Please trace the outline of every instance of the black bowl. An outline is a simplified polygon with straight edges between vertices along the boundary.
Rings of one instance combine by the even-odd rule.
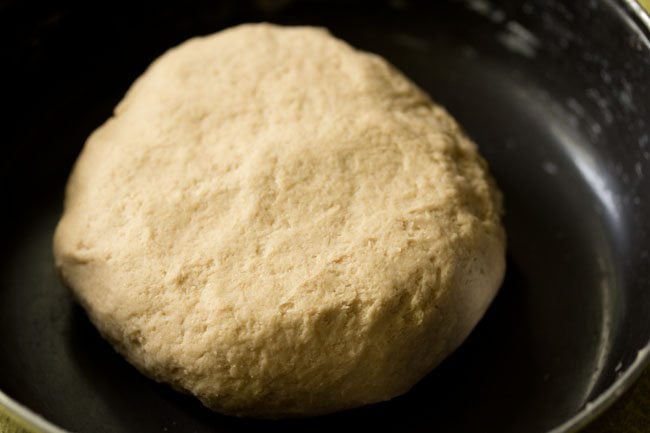
[[[136,3],[0,2],[5,113],[3,131],[2,183],[6,198],[1,233],[3,244],[0,277],[0,390],[0,404],[16,416],[46,432],[56,431],[50,423],[75,432],[124,432],[347,431],[370,429],[381,431],[516,432],[573,431],[598,415],[637,377],[649,358],[650,312],[650,20],[632,1],[598,0],[468,1],[464,2],[268,0],[175,3]],[[383,55],[450,110],[479,145],[505,195],[509,249],[507,279],[489,312],[464,345],[409,393],[392,401],[325,417],[275,422],[231,418],[212,413],[195,401],[141,376],[103,341],[57,279],[52,265],[51,236],[61,209],[63,187],[72,164],[89,133],[103,121],[131,83],[157,55],[186,38],[250,20],[325,26],[353,45]]]

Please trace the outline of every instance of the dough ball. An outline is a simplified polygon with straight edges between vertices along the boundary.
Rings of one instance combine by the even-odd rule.
[[[65,208],[54,238],[55,261],[63,278],[100,332],[123,356],[147,376],[197,396],[206,406],[226,414],[271,418],[322,414],[390,399],[406,392],[464,340],[494,298],[504,272],[504,233],[500,222],[501,198],[475,146],[441,107],[380,57],[354,49],[322,29],[258,24],[238,26],[209,36],[191,39],[158,58],[130,89],[111,117],[88,138],[67,185]]]

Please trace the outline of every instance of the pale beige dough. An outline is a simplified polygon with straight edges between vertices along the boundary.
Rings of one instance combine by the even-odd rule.
[[[206,406],[224,413],[262,418],[321,414],[389,399],[406,392],[464,340],[494,297],[504,274],[504,233],[500,222],[501,198],[473,144],[444,110],[379,56],[357,51],[320,28],[242,25],[209,36],[192,39],[165,53],[136,81],[110,119],[90,136],[68,182],[64,212],[55,234],[54,247],[57,269],[103,335],[142,373],[197,396]]]

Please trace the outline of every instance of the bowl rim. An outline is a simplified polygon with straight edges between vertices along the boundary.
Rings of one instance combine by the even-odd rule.
[[[638,352],[635,359],[609,387],[595,399],[589,402],[578,412],[569,419],[548,431],[547,433],[569,433],[576,432],[589,424],[608,409],[624,394],[628,391],[650,364],[650,338]],[[0,414],[8,418],[18,426],[32,433],[70,433],[10,397],[0,389]],[[620,15],[626,18],[630,26],[650,42],[650,10],[646,10],[637,0],[602,0],[617,8]]]

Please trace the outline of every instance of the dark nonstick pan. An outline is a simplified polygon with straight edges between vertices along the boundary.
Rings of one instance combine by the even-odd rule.
[[[640,374],[650,355],[650,19],[631,0],[440,1],[320,1],[262,0],[254,1],[188,1],[181,3],[58,2],[0,1],[0,39],[2,43],[2,175],[3,200],[0,267],[0,402],[5,411],[42,431],[107,432],[180,432],[307,431],[566,432],[582,427],[609,406]],[[479,145],[503,191],[507,210],[505,221],[509,239],[507,277],[487,315],[463,346],[406,395],[382,404],[323,417],[275,422],[231,418],[212,413],[195,401],[141,376],[104,342],[58,280],[52,265],[51,237],[61,209],[63,188],[70,169],[88,134],[105,120],[130,84],[158,54],[187,38],[248,21],[320,25],[356,46],[385,56],[453,113]]]

